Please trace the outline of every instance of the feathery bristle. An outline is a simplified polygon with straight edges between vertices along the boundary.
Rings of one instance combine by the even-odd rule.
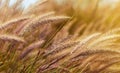
[[[35,48],[37,48],[41,46],[44,42],[44,40],[40,40],[40,41],[30,44],[29,46],[25,48],[25,52],[24,50],[20,56],[20,59],[22,59],[27,55]]]
[[[24,17],[20,18],[14,19],[5,23],[1,25],[0,26],[0,30],[7,29],[5,28],[10,27],[18,23],[19,22],[29,19],[31,17]]]
[[[7,34],[0,34],[0,39],[4,41],[10,41],[14,42],[15,40],[15,42],[26,43],[26,41],[22,38],[18,36]]]
[[[40,18],[42,17],[38,18],[37,18],[33,21],[35,22],[32,22],[24,27],[21,32],[21,34],[24,34],[25,32],[29,32],[38,27],[41,25],[45,24],[54,23],[58,22],[56,23],[64,21],[69,19],[69,17],[65,16],[53,16],[55,17],[50,17],[42,19]],[[39,19],[40,19],[40,20],[39,21]]]
[[[102,33],[96,33],[94,34],[93,34],[90,36],[82,40],[79,44],[75,46],[71,53],[72,54],[73,53],[78,49],[88,42],[97,37]]]

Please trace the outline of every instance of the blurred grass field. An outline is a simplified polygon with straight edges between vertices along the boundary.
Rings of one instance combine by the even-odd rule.
[[[38,1],[28,6],[28,4],[24,3],[27,7],[27,8],[23,6],[23,1],[25,0],[16,0],[16,2],[11,5],[10,4],[10,0],[0,0],[0,73],[120,73],[120,8],[120,2],[112,2],[112,0],[56,0],[36,0]]]

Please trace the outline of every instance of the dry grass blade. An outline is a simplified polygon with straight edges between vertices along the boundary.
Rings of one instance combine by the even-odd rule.
[[[40,0],[42,1],[37,1],[35,5],[31,6],[34,7],[32,8],[30,6],[30,9],[32,9],[35,7],[39,6],[47,2],[49,0]]]
[[[26,56],[35,48],[37,48],[41,46],[44,42],[44,40],[40,40],[40,41],[30,44],[29,46],[25,48],[25,52],[24,50],[20,56],[20,59],[22,59]]]
[[[26,41],[22,38],[14,35],[6,34],[0,34],[0,39],[4,41],[9,41],[22,43],[26,43]]]
[[[39,18],[43,19],[54,15],[56,13],[53,11],[46,13],[42,15],[41,14]]]
[[[55,64],[67,56],[68,55],[65,55],[61,56],[57,58],[52,60],[53,61],[48,64],[44,66],[39,68],[38,73],[43,71],[49,68],[51,68],[49,67]]]
[[[82,40],[79,44],[75,46],[71,53],[71,54],[74,53],[74,52],[85,44],[93,39],[94,39],[100,35],[102,33],[96,33],[94,34],[93,34],[90,36]]]
[[[31,17],[23,17],[21,18],[17,18],[7,22],[1,25],[0,26],[0,30],[7,29],[5,28],[13,26],[17,23],[28,19]]]
[[[53,16],[55,17],[50,17],[42,19],[40,18],[42,17],[38,18],[37,18],[29,24],[24,27],[21,32],[21,35],[27,32],[29,32],[43,24],[54,23],[58,22],[56,23],[64,21],[69,19],[69,17],[65,16]]]
[[[100,43],[105,41],[115,39],[119,39],[120,37],[120,35],[119,34],[115,34],[115,35],[104,36],[94,41],[90,44],[88,45],[91,47],[95,46]]]
[[[39,5],[40,5],[47,2],[49,0],[44,0],[40,1]]]
[[[80,41],[76,41],[72,42],[62,43],[54,47],[50,47],[53,49],[51,50],[50,50],[47,52],[46,53],[44,56],[47,56],[51,54],[56,53],[64,49],[72,47],[78,44],[79,42]]]
[[[88,56],[88,58],[84,60],[80,66],[82,68],[83,67],[92,61],[97,57],[100,57],[97,55],[91,55],[93,56]]]
[[[120,28],[114,28],[116,29],[109,30],[106,34],[110,35],[111,34],[115,34],[120,33]]]
[[[100,69],[95,72],[100,73],[103,71],[107,68],[114,64],[119,63],[120,63],[120,59],[119,58],[115,58],[114,61],[113,59],[111,63],[111,61],[106,63],[105,65],[101,66],[101,68],[98,68]]]
[[[114,50],[107,48],[109,49],[105,48],[101,49],[102,48],[98,49],[90,49],[92,50],[89,49],[85,50],[78,55],[74,57],[76,58],[77,57],[84,56],[88,56],[96,54],[101,54],[101,55],[106,53],[111,54],[120,54],[120,50]]]

